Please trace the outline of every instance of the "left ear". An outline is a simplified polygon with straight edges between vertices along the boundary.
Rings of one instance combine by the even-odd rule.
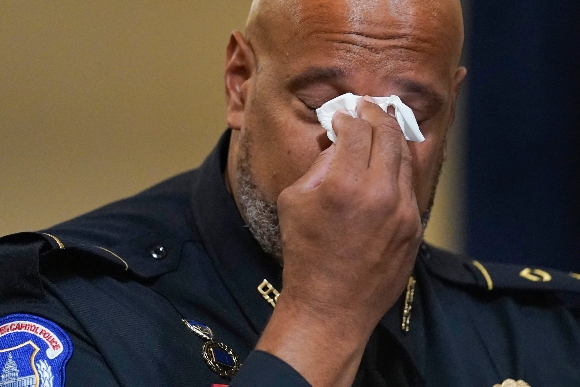
[[[453,98],[452,102],[451,117],[450,125],[452,125],[454,121],[455,117],[455,112],[456,104],[459,92],[462,84],[465,78],[467,73],[467,69],[462,66],[457,68],[454,76],[453,85],[453,93],[452,98]]]
[[[244,111],[248,98],[249,81],[255,73],[255,56],[250,46],[244,37],[239,31],[235,31],[231,35],[227,50],[227,55],[224,81],[225,79],[225,86],[227,110],[227,123],[230,128],[234,130],[240,130],[244,119]]]
[[[452,103],[450,113],[449,129],[453,124],[455,119],[456,107],[457,100],[461,86],[465,78],[467,73],[467,69],[462,66],[457,68],[454,76],[452,92]],[[447,146],[445,146],[443,156],[445,161],[447,155]]]

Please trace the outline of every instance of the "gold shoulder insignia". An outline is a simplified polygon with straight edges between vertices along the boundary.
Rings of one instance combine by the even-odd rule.
[[[580,296],[580,272],[565,271],[501,262],[484,262],[473,260],[468,257],[450,253],[427,245],[427,258],[423,258],[421,253],[418,260],[423,263],[430,274],[446,281],[460,285],[464,285],[467,292],[471,290],[478,291],[511,290],[572,293]]]
[[[42,234],[51,238],[57,243],[60,249],[65,249],[65,247],[63,243],[58,238],[53,235],[46,233],[42,233]]]
[[[547,272],[539,269],[535,269],[525,268],[520,272],[520,276],[533,282],[549,282],[552,280],[552,276]]]
[[[489,273],[485,267],[479,262],[474,260],[472,263],[478,270],[480,270],[485,279],[489,291],[493,290],[493,282]]]

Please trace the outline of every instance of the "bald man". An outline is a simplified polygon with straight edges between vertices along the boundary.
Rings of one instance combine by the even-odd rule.
[[[579,279],[556,271],[479,263],[421,243],[445,154],[446,136],[454,118],[456,98],[467,70],[458,65],[464,37],[461,10],[458,0],[257,0],[252,5],[245,35],[234,31],[228,44],[225,77],[228,130],[200,169],[172,178],[145,192],[44,231],[11,235],[0,240],[0,265],[4,273],[0,285],[0,365],[3,387],[20,382],[38,386],[171,386],[312,386],[580,386],[580,327],[578,316]],[[374,97],[396,95],[414,112],[425,141],[407,142],[391,110],[379,108]],[[363,96],[356,105],[356,116],[338,110],[331,120],[338,139],[332,144],[314,111],[329,100],[348,92]]]

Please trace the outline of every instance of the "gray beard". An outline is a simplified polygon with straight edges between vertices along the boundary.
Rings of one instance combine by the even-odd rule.
[[[277,208],[276,203],[268,199],[264,193],[260,190],[255,181],[250,165],[249,142],[246,136],[240,141],[239,156],[237,166],[237,200],[244,218],[249,229],[264,251],[274,257],[280,262],[282,262],[282,245]]]
[[[243,138],[240,143],[240,154],[237,165],[237,200],[241,208],[240,209],[249,229],[264,251],[272,256],[281,263],[283,262],[282,241],[279,224],[279,220],[276,203],[268,199],[266,195],[262,192],[256,183],[251,168],[251,163],[249,151],[249,141]],[[424,232],[428,223],[434,201],[436,189],[441,171],[442,161],[441,161],[433,187],[427,209],[421,216],[422,227]]]

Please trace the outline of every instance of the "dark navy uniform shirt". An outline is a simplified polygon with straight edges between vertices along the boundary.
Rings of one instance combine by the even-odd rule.
[[[274,308],[274,291],[264,296],[258,289],[265,279],[277,292],[282,290],[280,265],[263,251],[247,229],[223,181],[229,138],[226,132],[218,146],[199,169],[174,177],[136,196],[112,204],[42,232],[17,234],[0,239],[0,318],[21,315],[38,316],[61,328],[72,342],[72,354],[63,377],[67,386],[211,386],[218,383],[233,386],[305,386],[309,384],[294,370],[278,358],[253,349]],[[508,379],[523,380],[533,387],[556,386],[580,386],[580,278],[578,274],[496,264],[484,264],[425,245],[420,250],[415,270],[416,288],[408,334],[401,329],[405,294],[382,319],[370,338],[354,384],[358,386],[472,386],[491,387]],[[205,341],[182,323],[182,319],[193,320],[211,327],[217,341],[226,344],[244,363],[233,381],[219,376],[211,370],[201,354]],[[0,368],[6,375],[15,377],[14,368],[8,360]],[[0,331],[0,356],[6,350]]]

